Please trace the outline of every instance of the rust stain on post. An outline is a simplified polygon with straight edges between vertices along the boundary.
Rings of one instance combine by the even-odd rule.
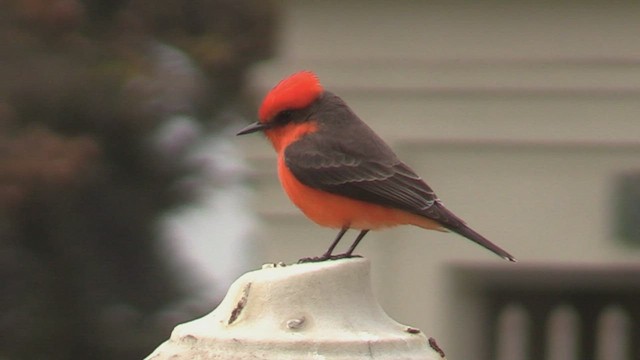
[[[421,332],[419,329],[411,327],[408,327],[404,330],[408,333],[413,334],[417,334]]]
[[[443,358],[445,358],[445,354],[444,352],[438,345],[433,337],[428,338],[428,342],[429,344],[432,349],[439,353],[439,355]]]
[[[243,293],[240,299],[234,308],[231,313],[231,315],[228,321],[228,325],[229,325],[236,321],[238,317],[239,317],[247,302],[249,293],[251,287],[251,283],[247,283],[243,290]]]

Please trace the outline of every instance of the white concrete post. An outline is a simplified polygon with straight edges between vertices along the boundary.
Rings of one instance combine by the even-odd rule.
[[[360,258],[291,265],[265,265],[263,269],[247,273],[239,278],[230,288],[222,303],[211,313],[199,319],[177,326],[169,339],[148,356],[147,360],[190,359],[209,360],[218,359],[303,360],[307,359],[340,360],[370,359],[387,360],[442,360],[445,356],[432,339],[428,339],[420,330],[397,323],[386,314],[374,298],[371,287],[369,260]]]

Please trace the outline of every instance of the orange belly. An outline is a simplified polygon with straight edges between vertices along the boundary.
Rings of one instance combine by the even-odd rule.
[[[282,154],[278,159],[278,173],[282,186],[293,203],[311,220],[322,226],[334,228],[377,229],[399,225],[410,224],[433,230],[443,230],[442,226],[430,219],[401,210],[356,200],[314,189],[299,182],[286,166]]]

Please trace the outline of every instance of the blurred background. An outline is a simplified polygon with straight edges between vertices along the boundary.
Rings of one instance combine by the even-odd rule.
[[[276,7],[267,1],[181,0],[12,0],[0,2],[0,359],[142,359],[167,338],[175,325],[209,312],[224,295],[228,282],[256,265],[247,239],[255,220],[246,204],[250,192],[242,185],[246,170],[228,127],[235,129],[254,118],[255,101],[244,92],[247,68],[272,54]]]
[[[385,310],[399,322],[416,326],[437,339],[449,359],[640,359],[640,46],[640,3],[629,1],[322,1],[280,1],[274,57],[252,68],[252,83],[262,95],[281,78],[301,68],[317,71],[324,86],[344,98],[357,114],[393,146],[399,156],[427,180],[447,206],[480,232],[518,257],[518,264],[508,263],[461,237],[408,227],[370,233],[357,251],[372,260],[373,285]],[[238,139],[255,174],[257,197],[254,206],[262,220],[260,239],[269,260],[290,260],[323,252],[336,233],[310,224],[284,197],[276,178],[273,152],[267,142],[247,136]]]
[[[252,120],[261,97],[283,77],[303,68],[316,71],[325,87],[338,94],[430,184],[449,207],[480,232],[514,254],[521,261],[512,265],[458,236],[405,227],[369,234],[358,251],[372,261],[373,286],[385,310],[395,319],[435,337],[450,359],[640,359],[640,41],[640,3],[633,1],[349,1],[101,0],[18,0],[0,2],[0,359],[142,358],[166,339],[175,324],[203,315],[214,307],[235,277],[266,262],[291,261],[322,253],[336,234],[305,219],[289,202],[277,182],[274,151],[260,135],[235,138],[233,133]]]

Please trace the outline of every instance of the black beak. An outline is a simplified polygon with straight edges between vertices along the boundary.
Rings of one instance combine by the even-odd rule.
[[[253,133],[258,131],[262,131],[270,127],[266,124],[258,122],[256,122],[249,125],[241,130],[236,134],[237,136],[242,135]]]

